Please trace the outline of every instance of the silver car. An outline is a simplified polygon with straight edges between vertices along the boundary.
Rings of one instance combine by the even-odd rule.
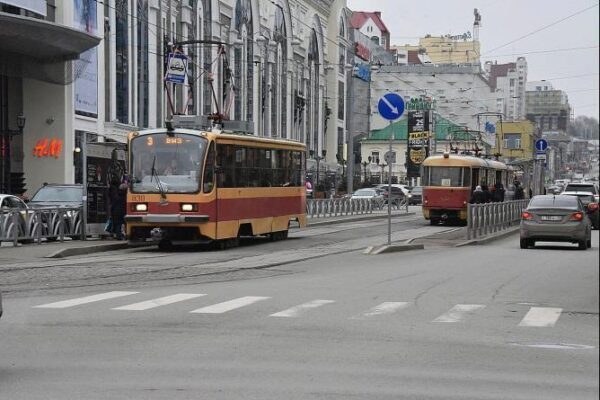
[[[527,207],[522,213],[520,228],[520,247],[524,249],[535,246],[536,241],[566,242],[577,243],[581,251],[591,247],[591,232],[592,228],[590,220],[586,215],[588,210],[578,197],[562,195],[539,195],[532,198]]]

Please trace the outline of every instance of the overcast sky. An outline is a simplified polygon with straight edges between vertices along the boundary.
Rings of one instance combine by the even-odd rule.
[[[490,0],[472,1],[468,0],[432,1],[381,0],[347,0],[348,8],[357,11],[381,11],[383,19],[390,31],[392,44],[418,44],[418,38],[428,34],[438,36],[447,34],[456,35],[473,30],[473,9],[477,7],[482,17],[480,32],[482,63],[488,60],[504,63],[513,61],[520,56],[526,57],[528,64],[528,81],[545,79],[551,81],[555,88],[566,91],[575,116],[586,115],[598,118],[599,76],[599,13],[598,0]],[[535,54],[531,52],[544,52]]]

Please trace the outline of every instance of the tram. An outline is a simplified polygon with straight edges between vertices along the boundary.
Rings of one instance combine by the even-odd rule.
[[[440,222],[450,222],[467,223],[467,205],[476,186],[486,184],[490,187],[500,181],[506,189],[513,179],[513,170],[502,162],[466,155],[444,153],[443,155],[436,155],[426,158],[423,163],[422,177],[423,195],[422,208],[425,219],[429,220],[432,225],[436,225]]]
[[[220,247],[236,246],[241,236],[267,235],[273,240],[286,240],[291,221],[302,227],[306,226],[306,198],[304,185],[305,169],[305,146],[297,142],[262,138],[240,134],[190,129],[168,129],[164,128],[129,133],[129,159],[130,185],[127,196],[126,231],[130,243],[153,241],[163,250],[179,244],[217,243]]]

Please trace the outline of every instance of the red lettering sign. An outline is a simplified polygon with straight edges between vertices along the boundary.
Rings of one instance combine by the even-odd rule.
[[[53,157],[57,159],[60,157],[62,150],[63,142],[61,139],[51,138],[53,139],[43,138],[37,141],[34,147],[33,152],[33,156],[40,158],[49,157]]]
[[[359,43],[355,43],[355,52],[357,56],[366,61],[369,61],[371,53],[369,49],[365,46]]]

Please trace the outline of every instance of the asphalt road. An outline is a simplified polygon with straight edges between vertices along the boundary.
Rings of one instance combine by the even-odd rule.
[[[2,276],[10,278],[5,304],[6,315],[0,321],[0,399],[537,399],[597,399],[599,394],[598,231],[593,231],[594,248],[582,252],[569,245],[553,245],[520,251],[516,235],[482,246],[456,248],[439,244],[426,246],[426,250],[370,256],[361,253],[362,246],[385,239],[385,222],[372,221],[358,225],[346,224],[299,232],[289,242],[251,243],[233,251],[217,252],[182,251],[170,254],[147,250],[65,260],[57,265],[21,266],[26,278],[20,278],[16,265],[2,271]],[[395,225],[395,239],[443,231],[445,227],[429,227],[416,218]]]

